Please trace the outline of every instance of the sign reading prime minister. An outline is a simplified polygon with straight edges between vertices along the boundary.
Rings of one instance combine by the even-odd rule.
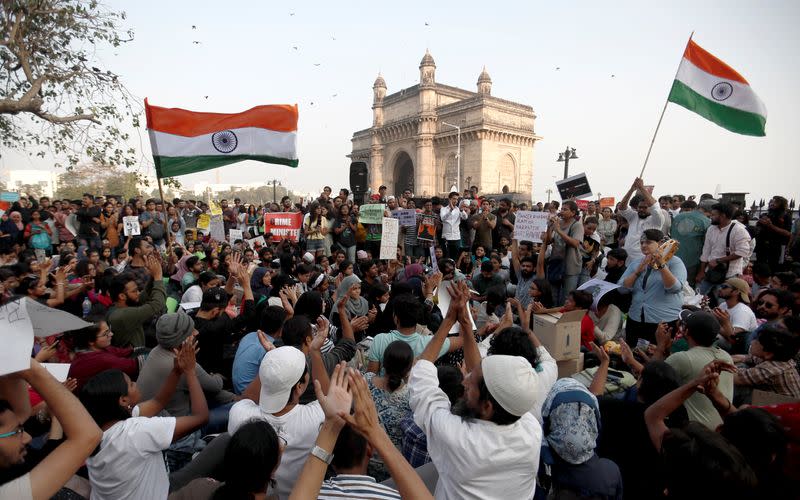
[[[300,230],[302,223],[302,213],[280,212],[282,213],[273,213],[266,215],[264,220],[265,224],[265,233],[272,234],[272,242],[279,242],[285,239],[295,242],[299,241]]]

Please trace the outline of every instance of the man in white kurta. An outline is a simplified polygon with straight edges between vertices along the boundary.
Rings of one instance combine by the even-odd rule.
[[[536,382],[533,371],[528,361],[518,356],[493,355],[483,359],[480,366],[465,378],[465,402],[476,416],[463,418],[452,413],[449,399],[439,387],[436,367],[429,361],[421,359],[412,368],[409,384],[411,408],[416,422],[427,435],[429,454],[439,474],[435,495],[436,499],[527,499],[533,497],[542,439],[542,427],[530,412],[535,402]],[[494,404],[501,406],[507,416],[518,417],[515,421],[501,425],[492,421],[495,417]],[[481,399],[478,388],[484,383],[489,395],[487,399]]]

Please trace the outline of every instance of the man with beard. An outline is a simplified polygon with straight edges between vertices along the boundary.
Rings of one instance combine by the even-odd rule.
[[[791,216],[787,211],[787,199],[778,195],[770,199],[768,212],[761,215],[757,223],[758,231],[756,238],[756,252],[757,262],[767,264],[774,273],[782,268],[780,262],[784,246],[788,244],[791,234]]]
[[[526,255],[520,258],[519,243],[515,238],[512,242],[512,249],[511,254],[513,267],[517,280],[517,285],[515,294],[515,298],[526,308],[530,305],[532,298],[528,292],[532,283],[537,278],[535,270],[536,263],[532,256]]]
[[[644,182],[641,178],[636,178],[631,187],[621,201],[622,207],[627,207],[630,200],[630,206],[618,212],[628,221],[628,230],[624,247],[628,254],[627,264],[643,256],[640,247],[640,241],[645,229],[661,229],[664,223],[663,213],[658,203],[645,187]],[[638,192],[636,196],[631,197],[634,192]]]
[[[115,276],[112,280],[109,291],[114,303],[107,315],[107,322],[114,333],[112,340],[113,345],[117,347],[142,347],[146,344],[143,324],[150,321],[153,317],[162,314],[165,309],[166,295],[161,265],[155,257],[149,256],[146,261],[146,266],[153,279],[148,295],[149,299],[144,304],[140,303],[140,292],[133,274],[125,273]]]
[[[717,342],[719,346],[732,353],[744,353],[745,339],[748,333],[754,331],[758,326],[754,311],[750,308],[749,287],[745,281],[739,278],[731,278],[719,286],[718,296],[722,301],[719,306],[712,311],[721,325],[720,334],[724,341]]]
[[[737,221],[733,220],[734,209],[730,204],[720,203],[714,205],[711,210],[711,225],[707,230],[702,253],[700,257],[700,266],[696,280],[699,284],[699,291],[703,294],[709,294],[714,286],[729,278],[740,276],[743,272],[745,260],[750,254],[750,237],[745,227]],[[706,279],[706,273],[716,269],[721,272],[727,269],[722,279],[714,283]]]
[[[508,199],[501,199],[499,202],[499,207],[493,214],[496,218],[496,222],[492,232],[493,248],[499,248],[500,239],[504,237],[511,241],[515,220],[515,215],[511,211],[511,201]]]
[[[434,364],[450,330],[458,320],[462,332],[472,331],[466,310],[470,294],[465,283],[448,289],[452,299],[445,318],[433,339],[427,346],[412,369],[409,382],[410,404],[416,422],[428,437],[428,450],[439,475],[436,490],[437,498],[532,498],[535,490],[535,478],[539,463],[539,452],[542,441],[542,429],[535,417],[529,413],[535,403],[537,391],[536,375],[529,362],[521,356],[493,355],[481,360],[477,348],[469,349],[470,356],[464,359],[469,372],[464,380],[465,396],[452,408],[446,393],[439,388],[438,373]],[[464,336],[466,342],[476,342],[470,333]]]
[[[767,320],[748,335],[744,352],[748,352],[751,343],[765,326],[779,323],[786,317],[791,315],[791,310],[794,300],[794,296],[789,292],[783,290],[769,289],[759,295],[756,305],[755,314],[758,319]]]

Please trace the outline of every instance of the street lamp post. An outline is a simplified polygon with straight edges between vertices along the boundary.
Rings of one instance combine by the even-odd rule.
[[[570,159],[578,159],[575,148],[570,148],[568,145],[564,152],[559,153],[558,162],[565,162],[564,169],[564,179],[568,178],[568,167]]]
[[[276,187],[277,185],[281,185],[281,182],[276,179],[267,182],[267,185],[272,185],[273,191],[273,203],[277,203],[276,196]]]
[[[461,172],[460,165],[460,153],[461,149],[460,132],[461,126],[454,125],[444,122],[442,122],[443,125],[451,127],[457,129],[457,170],[456,191],[461,192],[460,187],[460,176]]]

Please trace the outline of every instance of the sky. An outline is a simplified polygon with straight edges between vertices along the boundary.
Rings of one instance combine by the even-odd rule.
[[[798,170],[800,97],[797,87],[800,74],[800,2],[782,1],[674,1],[655,6],[653,2],[440,1],[364,2],[150,1],[106,1],[108,7],[125,11],[136,40],[118,49],[97,51],[103,66],[119,74],[133,95],[157,105],[202,111],[239,112],[259,104],[292,103],[299,104],[298,168],[247,162],[219,170],[222,183],[246,183],[274,179],[303,191],[318,192],[324,184],[347,187],[352,133],[372,125],[372,84],[380,70],[391,93],[418,83],[420,59],[428,48],[437,63],[436,82],[472,90],[484,64],[493,80],[493,96],[531,105],[536,113],[535,132],[544,138],[534,146],[534,200],[542,201],[564,170],[557,154],[568,146],[576,148],[579,159],[571,161],[570,174],[585,172],[595,193],[621,198],[639,172],[689,35],[694,31],[693,40],[740,72],[764,102],[768,111],[766,138],[735,135],[674,104],[668,106],[644,176],[646,184],[655,184],[655,194],[749,191],[748,201],[778,194],[796,198],[800,187]],[[47,168],[50,163],[3,151],[0,169]],[[184,186],[216,179],[214,171],[179,177]],[[136,132],[134,144],[145,158],[151,154],[145,129]]]

